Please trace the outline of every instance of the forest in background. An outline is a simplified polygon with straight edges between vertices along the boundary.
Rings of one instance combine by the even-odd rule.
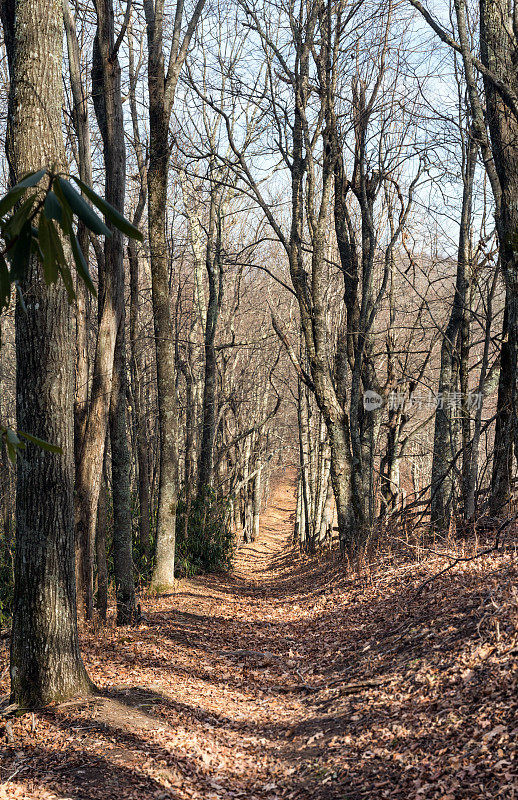
[[[3,210],[2,294],[0,366],[0,616],[11,631],[11,702],[30,709],[92,688],[79,654],[77,622],[105,621],[112,595],[119,626],[143,619],[139,594],[172,592],[176,578],[230,569],[237,539],[253,543],[278,466],[298,468],[293,540],[311,557],[330,547],[347,570],[359,569],[386,545],[419,549],[429,537],[465,537],[476,547],[479,535],[495,534],[489,549],[498,548],[513,525],[518,358],[517,165],[518,98],[514,63],[518,50],[518,12],[503,0],[428,9],[416,0],[304,0],[178,4],[155,2],[4,0],[0,5],[3,30],[2,93],[5,191],[43,168]]]

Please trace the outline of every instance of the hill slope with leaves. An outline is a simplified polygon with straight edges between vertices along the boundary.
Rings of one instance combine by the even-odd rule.
[[[518,601],[516,557],[511,553],[495,554],[460,565],[416,592],[423,580],[446,563],[435,554],[416,564],[404,560],[380,563],[362,576],[345,576],[343,565],[330,557],[309,561],[290,547],[294,500],[292,483],[279,483],[264,519],[259,542],[240,547],[233,575],[208,576],[181,582],[174,596],[144,599],[146,617],[137,629],[85,629],[81,639],[88,668],[102,694],[90,701],[0,721],[0,798],[179,799],[259,798],[396,799],[514,798],[518,795],[517,752]],[[6,641],[2,643],[2,663],[7,664]],[[7,668],[3,669],[2,684],[7,692]]]

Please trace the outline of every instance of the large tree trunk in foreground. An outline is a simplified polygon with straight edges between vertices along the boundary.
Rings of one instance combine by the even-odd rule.
[[[502,512],[510,499],[512,451],[514,441],[515,455],[518,455],[518,430],[517,417],[518,385],[518,259],[517,237],[518,227],[518,120],[504,103],[498,91],[490,80],[485,79],[487,118],[495,167],[501,189],[500,212],[497,216],[497,224],[502,270],[506,284],[506,331],[508,335],[508,344],[503,346],[501,357],[501,376],[498,397],[498,422],[495,437],[495,462],[493,466],[492,499],[491,505],[494,511]],[[516,60],[518,56],[518,43],[508,0],[480,0],[480,30],[481,54],[483,62],[500,80],[514,91],[518,91],[518,79],[516,69]]]
[[[23,284],[27,313],[17,307],[16,324],[17,379],[17,427],[62,447],[61,456],[30,445],[18,465],[17,486],[15,587],[11,651],[11,681],[12,701],[23,707],[36,707],[89,691],[91,685],[80,657],[76,621],[73,497],[74,461],[73,432],[73,350],[71,332],[71,311],[63,284],[46,287],[37,262],[32,261]],[[19,0],[16,4],[12,83],[12,115],[8,148],[13,177],[18,178],[27,171],[65,162],[61,133],[63,16],[60,0]]]

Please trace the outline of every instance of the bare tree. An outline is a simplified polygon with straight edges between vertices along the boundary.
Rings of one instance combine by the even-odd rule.
[[[457,32],[457,38],[442,27],[424,5],[418,0],[409,0],[444,43],[461,54],[473,121],[473,127],[492,189],[495,203],[495,216],[499,242],[501,267],[507,289],[504,337],[508,340],[502,347],[498,408],[498,419],[495,437],[495,458],[493,466],[493,510],[498,511],[510,498],[512,446],[517,453],[518,429],[516,415],[517,401],[518,319],[517,258],[515,245],[518,184],[516,149],[518,126],[517,80],[515,66],[518,47],[518,33],[516,23],[516,4],[501,0],[484,0],[480,3],[479,36],[480,55],[473,52],[469,34],[468,8],[464,0],[453,0]],[[483,91],[478,87],[477,73],[483,77]]]
[[[456,471],[452,468],[458,447],[458,406],[451,402],[451,397],[458,391],[461,365],[463,360],[461,350],[462,344],[463,322],[469,315],[469,289],[470,275],[472,199],[475,170],[478,149],[476,143],[468,134],[468,140],[463,149],[463,194],[460,224],[456,282],[453,302],[441,349],[441,364],[438,390],[439,400],[435,420],[435,430],[431,482],[431,519],[433,524],[447,527],[453,510],[456,479]]]
[[[172,586],[174,579],[176,509],[178,500],[178,432],[175,353],[170,307],[166,228],[167,190],[170,158],[169,127],[177,84],[195,28],[206,0],[198,0],[183,34],[184,10],[183,0],[178,0],[175,11],[172,40],[167,62],[164,50],[164,0],[145,0],[144,7],[146,18],[148,45],[149,138],[149,162],[147,175],[148,195],[148,226],[152,281],[152,292],[156,347],[160,436],[160,469],[157,520],[155,566],[151,585],[158,590],[166,590]]]
[[[118,624],[128,624],[134,620],[136,612],[132,554],[132,529],[129,475],[130,463],[127,440],[126,418],[127,414],[126,387],[125,304],[124,238],[122,232],[111,226],[112,235],[104,240],[104,270],[112,276],[114,309],[116,317],[116,333],[109,415],[112,478],[114,566]],[[97,28],[94,43],[92,70],[93,100],[104,149],[105,180],[105,198],[122,216],[124,212],[126,173],[126,156],[121,89],[121,79],[118,51],[128,25],[131,2],[128,0],[127,10],[121,31],[116,38],[113,0],[96,0]]]

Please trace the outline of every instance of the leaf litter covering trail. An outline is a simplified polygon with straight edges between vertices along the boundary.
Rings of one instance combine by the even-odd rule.
[[[146,622],[133,629],[84,630],[83,649],[89,673],[104,693],[103,697],[0,722],[0,798],[84,798],[89,800],[263,798],[348,798],[442,798],[518,798],[516,742],[518,730],[517,707],[518,600],[516,559],[510,554],[471,562],[436,580],[417,598],[414,591],[425,576],[445,563],[380,565],[366,577],[347,577],[341,564],[330,557],[309,560],[299,556],[290,545],[294,507],[293,482],[279,481],[263,520],[260,541],[240,548],[233,575],[181,580],[174,596],[145,600]],[[7,692],[7,646],[2,642],[2,689]]]

